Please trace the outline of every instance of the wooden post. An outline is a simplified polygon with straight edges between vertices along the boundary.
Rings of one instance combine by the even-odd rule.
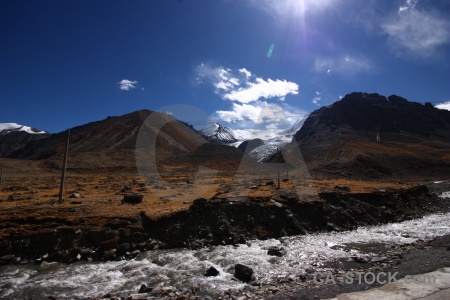
[[[0,166],[0,186],[3,182],[3,176],[2,178],[3,174],[3,166]]]
[[[277,171],[278,175],[278,189],[280,189],[280,171],[279,162],[278,164],[278,173]]]
[[[70,130],[69,128],[67,135],[67,139],[65,147],[64,159],[63,164],[61,179],[59,197],[59,203],[62,203],[64,199],[63,200],[64,186],[65,177],[67,162],[68,154],[70,135]]]

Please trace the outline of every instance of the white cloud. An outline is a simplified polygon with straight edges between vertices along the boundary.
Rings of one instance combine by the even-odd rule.
[[[119,82],[118,82],[120,90],[128,91],[129,90],[136,88],[138,83],[137,81],[133,81],[126,79],[124,79]]]
[[[314,103],[316,105],[320,105],[321,97],[320,98],[321,93],[318,91],[316,91],[315,94],[316,96],[313,98],[312,103]]]
[[[296,83],[285,80],[278,79],[274,80],[269,78],[267,80],[255,76],[248,70],[244,68],[235,71],[228,68],[218,67],[214,68],[204,64],[202,64],[197,67],[198,76],[196,81],[204,84],[205,80],[211,82],[215,89],[216,93],[220,95],[223,99],[243,103],[249,103],[264,99],[276,98],[283,101],[288,94],[294,95],[298,93],[299,86]]]
[[[284,80],[273,80],[269,78],[267,81],[261,78],[256,78],[254,82],[247,82],[245,87],[230,91],[230,92],[223,95],[223,98],[228,100],[235,101],[242,103],[250,103],[258,100],[262,98],[266,99],[278,97],[280,100],[284,100],[285,96],[289,94],[298,94],[298,84]]]
[[[439,47],[450,42],[450,22],[446,19],[442,17],[436,12],[421,10],[416,7],[418,0],[407,0],[404,5],[400,6],[396,15],[390,16],[388,20],[381,25],[383,32],[387,35],[391,46],[397,54],[402,57],[406,55],[415,57],[426,58],[434,55]]]
[[[399,7],[399,12],[400,12],[410,9],[414,9],[416,5],[418,2],[418,0],[406,0],[406,1],[404,5]]]
[[[317,57],[314,62],[314,68],[316,72],[320,73],[324,73],[328,75],[332,75],[334,73],[342,75],[353,75],[364,72],[371,72],[374,68],[373,64],[366,58],[362,56],[336,55],[338,56],[326,57]]]
[[[250,78],[252,74],[251,74],[250,70],[249,72],[246,68],[242,68],[238,70],[240,71],[239,72],[244,74],[247,78]]]
[[[450,101],[446,101],[448,102],[445,102],[441,104],[436,105],[435,107],[439,109],[448,110],[450,111]]]
[[[226,122],[234,122],[241,121],[250,120],[257,123],[261,110],[261,105],[256,105],[242,104],[232,103],[232,110],[228,111],[221,111],[223,110],[216,111],[217,116],[222,120]]]

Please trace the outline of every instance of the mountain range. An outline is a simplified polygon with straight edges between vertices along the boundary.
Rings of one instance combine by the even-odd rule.
[[[235,168],[246,154],[260,162],[286,162],[295,165],[295,160],[304,160],[313,176],[323,178],[337,177],[360,178],[439,176],[450,173],[450,111],[437,109],[429,103],[424,104],[414,103],[396,95],[385,97],[377,94],[361,93],[350,93],[341,100],[313,112],[306,118],[299,120],[289,128],[270,139],[264,140],[259,139],[244,141],[237,138],[233,130],[217,123],[199,131],[164,113],[143,110],[82,125],[70,129],[69,168],[80,171],[109,170],[136,170],[135,150],[141,128],[145,126],[147,134],[156,137],[155,157],[162,168],[171,167],[207,165],[214,168],[225,169]],[[0,157],[42,161],[47,168],[60,169],[67,132],[51,134],[13,123],[0,124]],[[293,155],[295,147],[300,149],[301,157]],[[152,115],[153,123],[145,122]],[[164,124],[160,130],[157,124]]]

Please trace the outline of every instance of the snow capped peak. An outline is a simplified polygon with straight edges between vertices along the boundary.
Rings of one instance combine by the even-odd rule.
[[[43,131],[40,131],[34,128],[27,126],[22,125],[15,123],[0,123],[0,134],[7,134],[13,132],[20,132],[18,131],[26,132],[30,134],[43,134],[47,132]]]
[[[209,141],[214,143],[227,144],[232,143],[237,141],[234,135],[234,134],[233,130],[220,124],[216,122],[200,131],[201,134]]]

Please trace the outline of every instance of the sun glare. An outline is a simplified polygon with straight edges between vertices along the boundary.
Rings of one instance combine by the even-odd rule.
[[[319,11],[324,9],[330,6],[334,2],[330,0],[277,0],[275,1],[270,1],[270,5],[278,14],[286,16],[303,16],[307,13],[311,13]]]

